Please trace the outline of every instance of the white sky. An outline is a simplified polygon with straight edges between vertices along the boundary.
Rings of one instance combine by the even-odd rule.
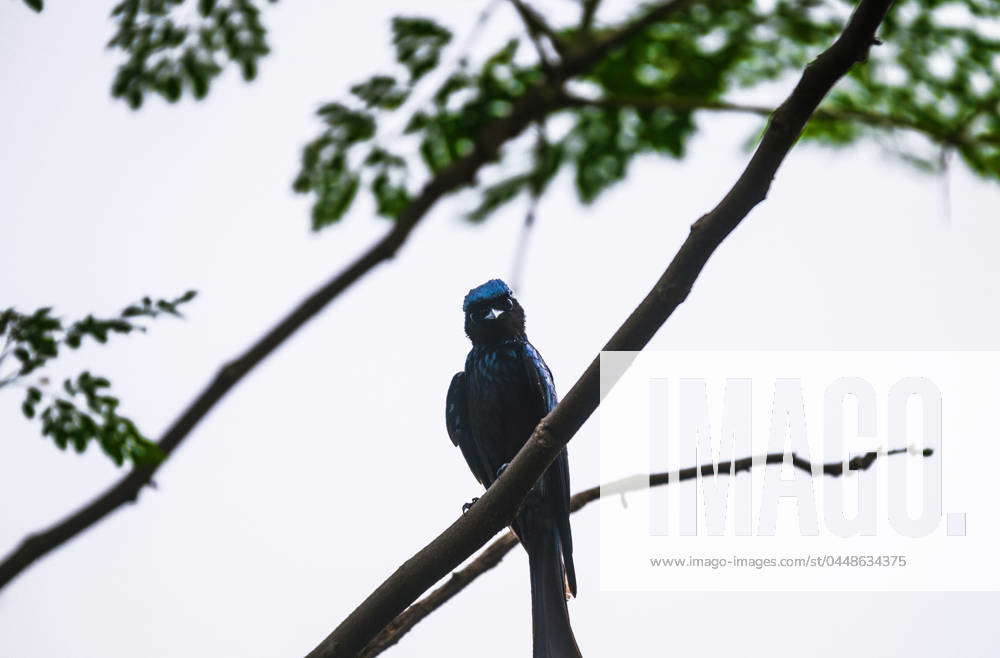
[[[437,206],[396,259],[364,279],[261,366],[196,429],[156,478],[159,488],[32,568],[0,593],[0,655],[21,658],[52,656],[148,657],[206,655],[285,656],[305,654],[391,571],[453,520],[478,488],[443,429],[446,386],[467,352],[459,306],[465,291],[489,277],[508,274],[524,207],[516,203],[481,228],[460,219],[472,199],[460,196]],[[289,192],[302,144],[316,132],[313,109],[388,62],[387,20],[399,3],[375,0],[351,9],[313,0],[281,3],[267,13],[274,49],[249,87],[228,75],[205,103],[167,107],[155,100],[135,114],[107,94],[116,58],[101,49],[111,33],[107,3],[52,3],[40,17],[11,1],[0,8],[0,61],[4,259],[0,268],[0,306],[54,306],[65,316],[114,311],[145,294],[168,296],[192,287],[202,291],[184,321],[158,320],[147,335],[122,338],[59,361],[55,378],[89,368],[112,377],[126,412],[156,437],[227,358],[235,356],[279,316],[388,228],[362,204],[340,225],[315,236],[308,231],[308,201]],[[807,146],[790,155],[767,199],[713,257],[688,300],[653,341],[653,348],[998,348],[996,244],[1000,243],[1000,186],[974,179],[957,163],[951,174],[951,221],[945,221],[941,180],[911,172],[870,146],[834,152]],[[573,516],[581,594],[570,606],[578,639],[588,656],[767,652],[770,656],[994,655],[995,594],[634,594],[597,591],[597,507]],[[739,145],[756,123],[712,114],[684,163],[645,159],[635,164],[629,180],[588,209],[578,206],[568,180],[560,179],[540,208],[521,301],[527,309],[530,338],[545,356],[563,393],[668,262],[695,218],[715,204],[747,160]],[[100,491],[121,474],[100,452],[61,453],[19,414],[20,390],[0,394],[0,552]],[[531,642],[526,559],[520,549],[404,639],[392,655],[481,655],[525,655]],[[574,490],[598,483],[596,426],[590,422],[570,445]],[[464,30],[482,5],[424,2],[421,10]]]

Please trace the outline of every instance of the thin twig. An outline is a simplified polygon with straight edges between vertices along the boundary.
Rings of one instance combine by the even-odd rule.
[[[602,0],[582,0],[583,9],[582,7],[580,26],[580,31],[585,34],[589,33],[592,30],[597,10]]]
[[[611,110],[628,108],[637,110],[670,109],[682,111],[711,111],[740,113],[766,117],[774,113],[776,107],[677,97],[586,98],[566,93],[564,100],[565,107],[592,107]],[[970,136],[961,131],[945,131],[930,125],[901,116],[895,116],[869,110],[850,109],[818,108],[813,115],[815,119],[835,121],[854,121],[875,128],[908,130],[922,134],[931,140],[943,145],[955,147],[974,145],[978,143],[991,144],[997,142],[997,138],[991,135]]]
[[[942,202],[942,211],[944,223],[947,226],[951,224],[951,202],[950,165],[952,150],[946,145],[942,145],[939,158]]]
[[[399,642],[412,628],[459,593],[481,575],[497,566],[501,561],[519,542],[515,535],[509,530],[496,539],[462,569],[453,573],[444,583],[401,613],[359,654],[359,658],[373,658]],[[750,470],[756,466],[781,464],[787,459],[784,453],[772,453],[758,458],[748,457],[716,464],[710,463],[677,471],[648,475],[640,474],[580,491],[571,498],[570,511],[575,512],[601,497],[608,497],[642,489],[695,479],[699,473],[704,477],[733,474]],[[873,451],[851,459],[847,464],[850,471],[866,471],[879,457],[908,453],[908,448],[898,448],[881,453]],[[837,477],[843,474],[843,462],[823,463],[821,470],[824,475]],[[792,452],[789,456],[793,466],[813,475],[813,464]],[[924,458],[933,455],[932,449],[925,449],[920,453]]]
[[[510,286],[519,296],[524,290],[523,278],[529,242],[536,216],[538,201],[538,197],[532,194],[529,198],[529,205],[524,221],[521,226],[511,269]]]
[[[523,22],[530,37],[539,51],[544,64],[548,64],[544,49],[538,37],[545,36],[557,53],[562,57],[565,53],[565,48],[558,34],[552,29],[541,15],[522,0],[510,0]]]
[[[805,125],[830,89],[856,63],[864,60],[892,0],[861,0],[837,41],[808,65],[788,99],[776,110],[748,166],[720,203],[691,226],[690,234],[651,291],[607,343],[602,351],[640,351],[687,296],[707,261],[723,241],[766,196],[778,168],[803,131]],[[448,574],[510,522],[530,489],[598,406],[601,388],[599,354],[564,398],[537,426],[528,440],[501,475],[470,510],[390,575],[309,654],[310,658],[355,657],[386,626],[436,582]]]
[[[535,149],[535,169],[536,173],[529,186],[529,203],[524,222],[523,222],[515,251],[510,280],[512,288],[518,294],[523,293],[523,272],[525,267],[529,240],[536,221],[538,205],[544,183],[540,180],[543,175],[544,165],[544,160],[549,143],[544,122],[540,121],[537,126],[537,135]]]
[[[482,31],[485,27],[493,13],[499,6],[503,0],[490,0],[480,12],[474,24],[465,38],[463,44],[455,58],[455,62],[459,63],[465,59],[473,47],[477,42]]]
[[[539,59],[539,64],[544,73],[550,77],[553,68],[552,64],[541,40],[539,30],[531,20],[531,16],[530,11],[524,3],[519,0],[510,0],[513,6],[525,24],[526,31],[535,49]]]
[[[2,366],[4,362],[9,355],[13,348],[13,339],[9,332],[4,336],[4,345],[2,349],[0,349],[0,366]],[[17,369],[9,375],[5,376],[0,375],[0,389],[16,380],[19,376],[19,371]]]

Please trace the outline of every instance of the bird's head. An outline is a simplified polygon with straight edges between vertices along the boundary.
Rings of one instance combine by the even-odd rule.
[[[466,296],[463,303],[463,310],[465,314],[465,332],[475,345],[491,345],[500,343],[506,340],[524,336],[525,324],[524,311],[507,285],[499,279],[493,279],[471,290]]]

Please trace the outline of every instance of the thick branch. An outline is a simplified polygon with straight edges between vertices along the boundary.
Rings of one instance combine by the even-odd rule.
[[[392,258],[417,224],[442,197],[463,186],[473,183],[480,168],[496,158],[502,145],[517,136],[534,120],[558,108],[554,90],[566,80],[585,72],[610,52],[649,26],[684,6],[688,0],[672,0],[653,7],[618,31],[566,59],[553,70],[553,78],[530,90],[515,104],[510,114],[491,123],[480,136],[472,153],[457,161],[430,180],[399,216],[390,232],[366,251],[344,270],[317,289],[237,359],[222,367],[210,384],[194,399],[157,443],[167,459],[192,430],[229,391],[294,333],[343,292],[382,262]],[[135,501],[143,487],[149,484],[159,465],[136,468],[103,493],[70,515],[44,530],[29,536],[0,563],[0,590],[35,561],[87,529],[124,505]]]
[[[877,29],[892,0],[862,0],[838,40],[809,64],[789,98],[776,110],[751,161],[733,187],[716,207],[693,224],[689,236],[654,287],[604,347],[604,351],[633,351],[642,349],[686,296],[711,254],[757,204],[765,198],[774,175],[814,111],[833,85],[857,62],[864,61]],[[352,657],[358,655],[373,638],[421,594],[446,575],[509,523],[528,491],[599,404],[599,355],[554,410],[539,423],[532,435],[499,479],[487,490],[474,507],[400,567],[370,595],[310,654],[312,658]]]
[[[360,654],[358,658],[373,658],[397,643],[417,624],[460,592],[482,574],[494,568],[520,542],[509,530],[495,540],[464,568],[453,573],[447,581],[398,615]],[[695,479],[699,473],[705,477],[750,471],[754,466],[782,464],[785,460],[785,453],[770,453],[760,458],[748,457],[736,460],[685,468],[678,471],[646,475],[640,474],[580,491],[571,498],[570,511],[575,512],[601,497],[616,496],[632,491]],[[898,448],[882,453],[873,451],[848,460],[848,471],[866,471],[881,455],[895,455],[909,452],[907,448]],[[831,462],[820,465],[823,475],[838,477],[844,473],[844,462]],[[792,453],[790,457],[794,467],[812,474],[814,469],[811,462]],[[925,449],[920,454],[925,457],[933,455],[931,449]]]

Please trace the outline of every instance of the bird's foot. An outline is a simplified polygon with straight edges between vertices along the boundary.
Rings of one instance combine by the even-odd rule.
[[[504,463],[497,469],[496,474],[496,478],[499,478],[509,465],[509,463]]]
[[[474,497],[471,501],[463,504],[462,509],[463,514],[467,513],[478,500],[478,497]]]

